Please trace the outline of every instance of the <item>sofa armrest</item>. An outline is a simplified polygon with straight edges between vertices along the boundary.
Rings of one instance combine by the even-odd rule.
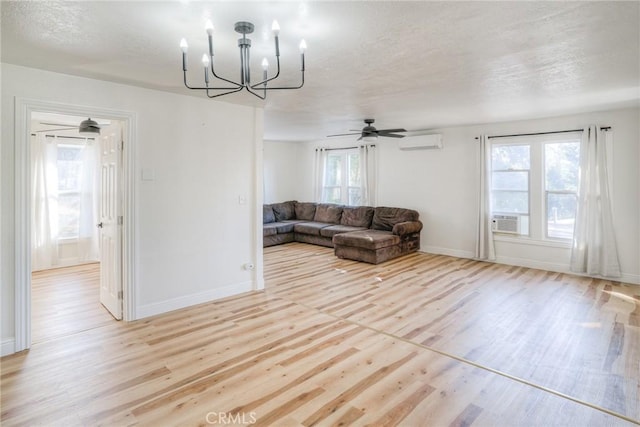
[[[409,221],[397,223],[393,226],[392,233],[399,236],[403,236],[407,234],[419,232],[422,230],[423,226],[422,222],[418,220],[419,221]]]

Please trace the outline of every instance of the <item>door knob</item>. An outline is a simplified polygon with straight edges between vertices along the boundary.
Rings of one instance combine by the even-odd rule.
[[[103,228],[103,222],[101,222],[97,224],[98,229],[99,228]]]

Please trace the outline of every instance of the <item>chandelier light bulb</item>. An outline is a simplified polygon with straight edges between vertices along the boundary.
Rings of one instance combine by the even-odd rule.
[[[263,70],[267,70],[269,66],[269,63],[266,57],[264,58],[263,59],[261,64],[263,69]]]
[[[299,45],[300,53],[304,54],[307,48],[307,45],[304,39],[302,39]]]
[[[210,59],[209,56],[205,53],[202,57],[202,63],[205,68],[209,68],[208,67],[210,63]]]
[[[180,47],[182,51],[182,52],[186,54],[188,50],[188,46],[187,42],[185,38],[182,38],[180,42]]]
[[[278,36],[280,31],[280,27],[277,21],[278,20],[274,20],[272,24],[272,31],[275,36]]]
[[[208,35],[210,36],[213,34],[214,28],[213,24],[212,23],[208,18],[205,24],[205,29]]]

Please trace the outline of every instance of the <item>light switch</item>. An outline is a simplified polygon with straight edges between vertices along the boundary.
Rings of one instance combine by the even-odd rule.
[[[246,196],[240,195],[238,197],[238,203],[241,205],[245,205],[247,203]]]

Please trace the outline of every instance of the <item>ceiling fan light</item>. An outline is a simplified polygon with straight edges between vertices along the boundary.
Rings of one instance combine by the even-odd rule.
[[[100,128],[97,122],[93,121],[90,117],[88,119],[81,122],[78,129],[81,135],[87,135],[94,136],[100,134]]]
[[[376,142],[378,137],[376,136],[378,135],[369,135],[362,137],[362,141],[367,142]]]

